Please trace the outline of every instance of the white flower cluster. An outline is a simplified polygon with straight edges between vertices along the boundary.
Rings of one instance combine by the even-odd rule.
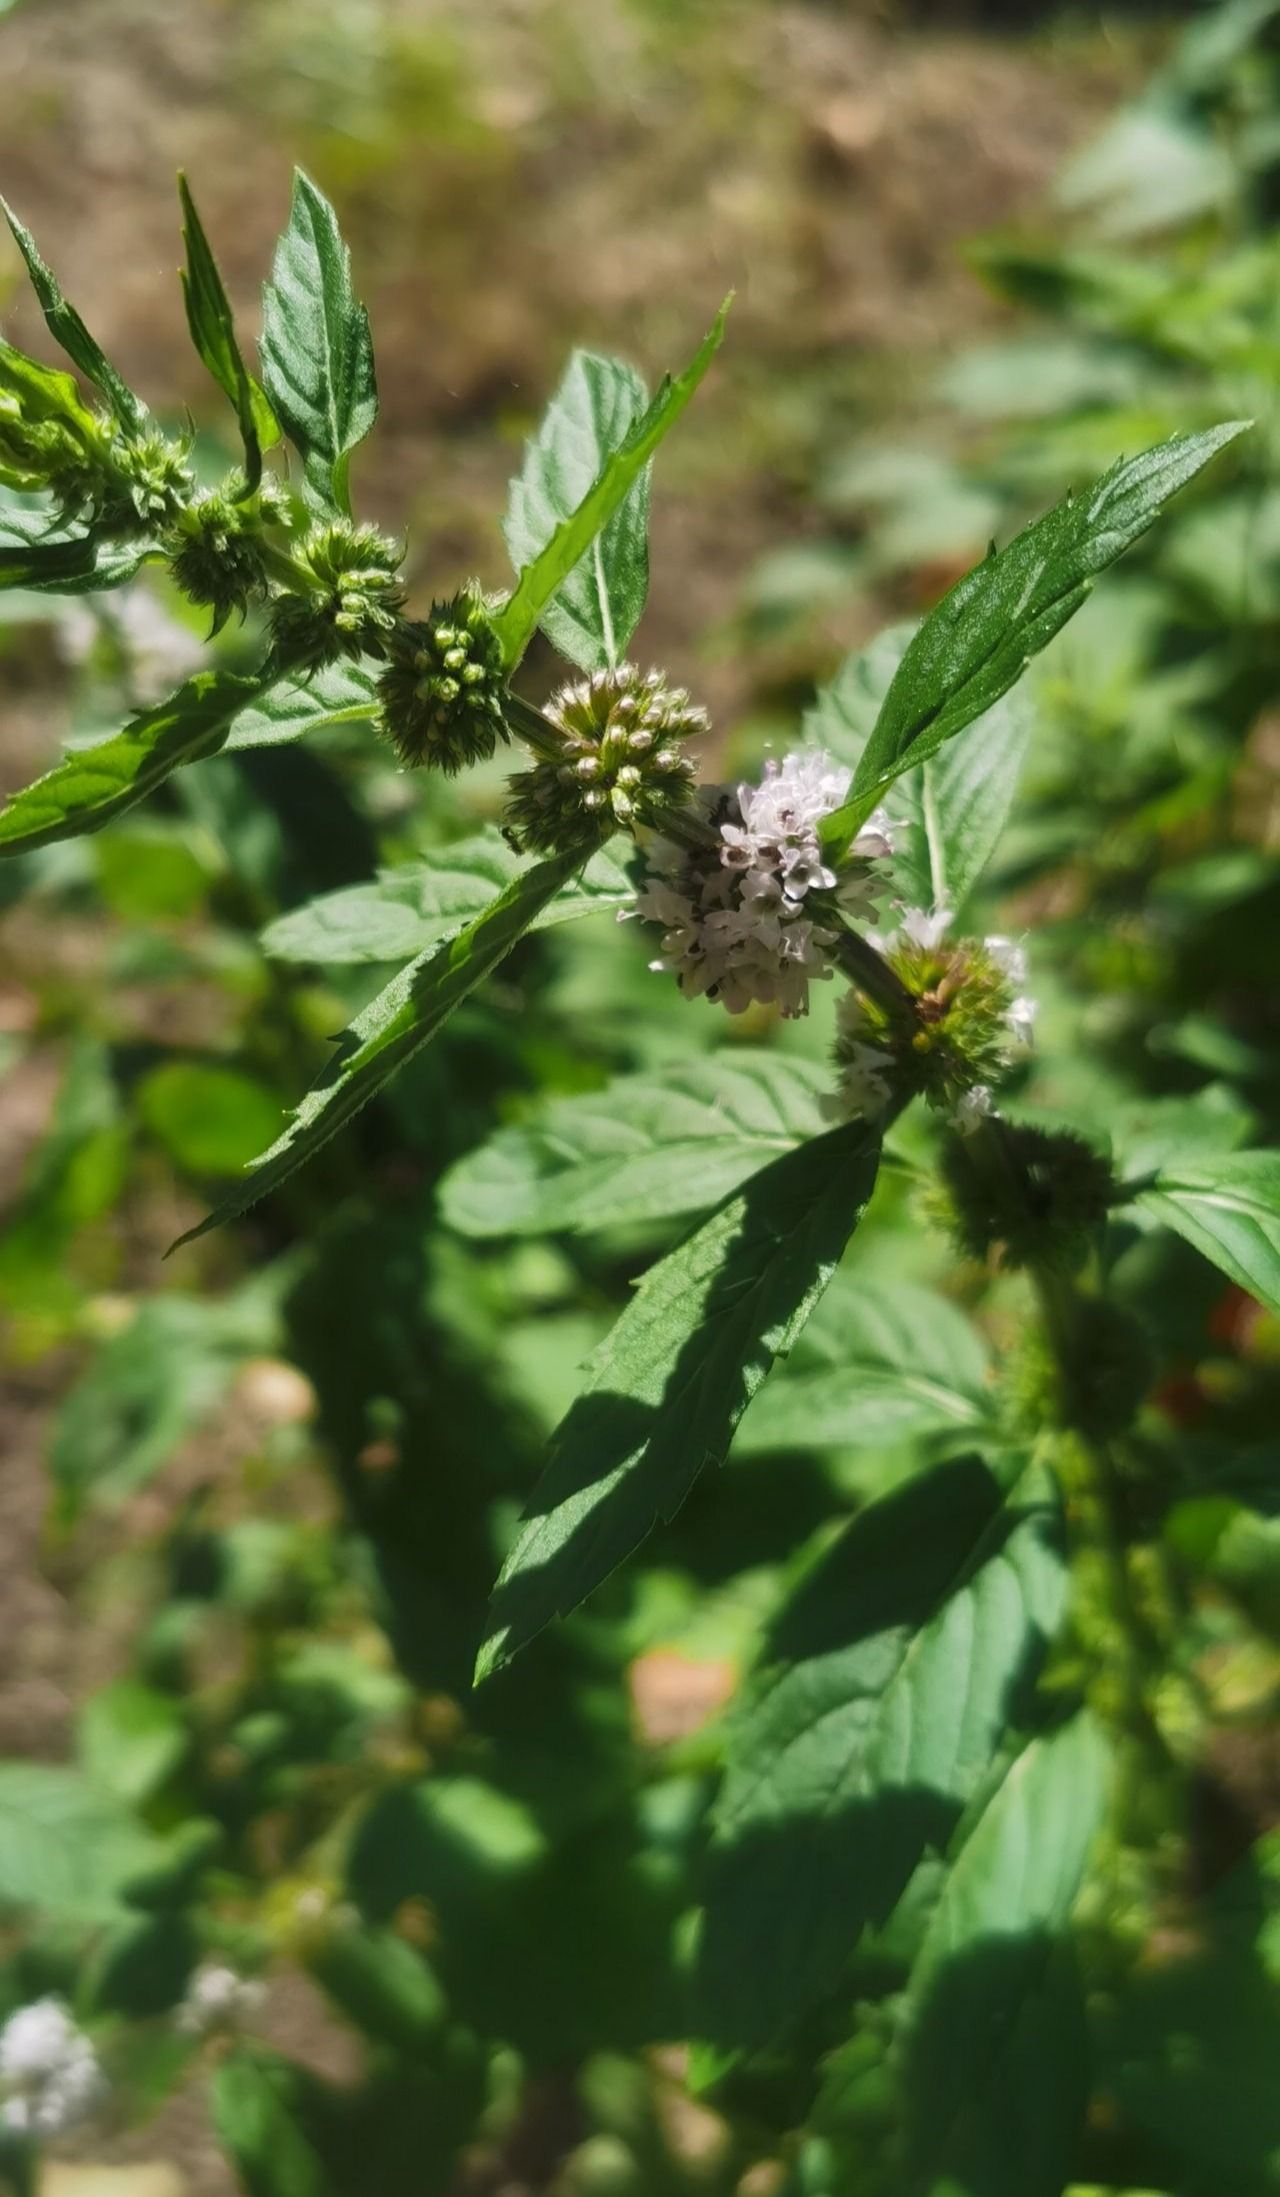
[[[808,1012],[810,982],[830,976],[837,932],[807,911],[807,895],[833,891],[841,907],[875,922],[873,896],[879,884],[871,865],[892,852],[886,821],[879,811],[863,828],[852,846],[853,863],[838,874],[824,862],[819,833],[821,820],[842,803],[849,779],[823,751],[806,751],[767,764],[761,784],[704,790],[700,802],[708,834],[705,852],[661,839],[649,851],[649,876],[636,901],[636,912],[663,927],[662,951],[651,967],[673,973],[686,997],[706,996],[738,1014],[755,1002],[777,1005],[787,1018]]]
[[[93,2112],[105,2094],[106,2083],[94,2049],[58,2000],[48,1996],[15,2012],[0,2031],[0,2122],[11,2131],[26,2136],[52,2136],[78,2125]]]
[[[227,1966],[215,1963],[204,1963],[195,1970],[189,1981],[185,1997],[177,2013],[176,2025],[183,2034],[202,2038],[218,2033],[233,2032],[243,2026],[260,2007],[265,1996],[265,1987],[261,1982],[244,1978]]]

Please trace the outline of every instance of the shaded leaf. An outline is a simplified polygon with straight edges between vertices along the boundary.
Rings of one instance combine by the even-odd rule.
[[[1040,1473],[1025,1472],[1009,1498],[994,1473],[975,1455],[942,1466],[867,1507],[806,1579],[770,1634],[760,1675],[731,1732],[728,1774],[717,1807],[700,1971],[711,2034],[721,2043],[762,2045],[834,1987],[863,1929],[884,1921],[925,1853],[943,1848],[982,1779],[1057,1624],[1066,1590],[1060,1519],[1053,1485]]]
[[[369,883],[326,894],[278,917],[262,935],[265,952],[280,960],[337,966],[403,960],[450,935],[481,910],[520,873],[521,859],[494,828],[435,849],[428,861],[401,864]],[[541,928],[595,912],[615,910],[630,903],[634,890],[618,857],[605,848],[538,913],[531,928]]]
[[[530,565],[574,512],[647,409],[648,395],[639,373],[620,360],[576,350],[537,432],[527,446],[522,474],[512,481],[503,533],[517,573]],[[561,654],[588,673],[621,662],[643,610],[648,588],[648,521],[652,464],[643,467],[631,488],[543,610],[540,625]]]
[[[1136,1199],[1138,1208],[1175,1231],[1242,1288],[1280,1315],[1280,1152],[1246,1151],[1171,1163],[1160,1171],[1153,1186]]]
[[[47,594],[76,594],[114,588],[133,579],[146,561],[158,553],[159,543],[145,536],[122,537],[104,528],[76,529],[64,525],[51,501],[20,503],[15,499],[0,498],[0,589],[22,588]]]
[[[461,1001],[505,958],[544,906],[582,863],[581,853],[570,852],[527,869],[471,924],[400,971],[339,1038],[334,1058],[292,1114],[282,1136],[253,1163],[236,1189],[205,1220],[176,1240],[175,1249],[242,1212],[285,1180],[380,1090],[387,1080],[434,1036]]]
[[[997,702],[1086,599],[1096,576],[1147,530],[1168,500],[1249,423],[1236,421],[1196,434],[1176,437],[1112,468],[1086,495],[1070,497],[987,558],[955,586],[925,619],[903,657],[855,775],[850,801],[823,824],[824,844],[842,848],[901,772],[925,760]]]
[[[178,178],[184,220],[183,231],[187,260],[182,279],[189,328],[196,352],[235,409],[245,450],[247,484],[253,490],[261,478],[263,449],[278,440],[279,428],[265,395],[245,366],[235,331],[234,318],[217,263],[207,239],[184,174]]]
[[[271,279],[265,288],[261,354],[264,384],[271,406],[302,458],[308,498],[322,511],[351,513],[347,481],[350,453],[370,431],[378,409],[372,342],[367,313],[354,294],[348,253],[331,204],[303,172],[296,169],[289,225],[278,243]]]
[[[1108,1749],[1098,1726],[1084,1712],[1050,1736],[1036,1740],[1019,1757],[970,1833],[944,1883],[909,1984],[904,2082],[909,2156],[923,2189],[946,2169],[972,2197],[1057,2197],[1071,2173],[1089,2085],[1080,1987],[1065,1929],[1105,1807],[1108,1784]]]
[[[829,1072],[812,1063],[739,1049],[675,1067],[662,1075],[619,1079],[599,1092],[545,1102],[527,1122],[500,1132],[452,1169],[441,1186],[442,1213],[449,1224],[472,1236],[517,1235],[592,1228],[705,1211],[772,1159],[822,1128],[818,1099],[830,1082]]]
[[[123,431],[135,436],[145,428],[150,414],[107,359],[75,308],[66,300],[51,269],[44,262],[32,236],[2,198],[0,204],[20,250],[49,329],[68,357],[104,395]]]
[[[676,1514],[702,1471],[723,1461],[742,1412],[778,1357],[787,1353],[821,1295],[873,1191],[879,1160],[879,1141],[862,1123],[807,1142],[756,1174],[675,1251],[652,1268],[590,1364],[591,1382],[569,1411],[496,1587],[476,1674],[481,1679],[507,1662],[554,1617],[566,1615],[636,1548],[658,1521]]]
[[[331,2197],[334,2188],[304,2128],[300,2073],[286,2061],[260,2047],[238,2044],[215,2067],[209,2091],[209,2109],[215,2132],[234,2165],[239,2182],[249,2197]]]
[[[495,620],[508,670],[517,665],[548,605],[640,480],[659,444],[687,406],[706,373],[722,340],[729,301],[725,302],[711,330],[687,368],[676,378],[665,377],[653,400],[620,444],[612,450],[574,511],[561,519],[543,548],[519,574],[516,586]]]

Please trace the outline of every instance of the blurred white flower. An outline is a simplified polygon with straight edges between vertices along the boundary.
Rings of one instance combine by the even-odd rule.
[[[106,2081],[91,2044],[58,2000],[49,1996],[15,2012],[0,2031],[0,2121],[16,2133],[33,2136],[54,2135],[74,2127],[90,2115],[105,2095]]]
[[[261,1982],[243,1977],[228,1966],[210,1962],[197,1967],[190,1978],[185,1997],[175,2016],[177,2028],[185,2034],[200,2037],[238,2029],[260,2009],[266,1990]]]

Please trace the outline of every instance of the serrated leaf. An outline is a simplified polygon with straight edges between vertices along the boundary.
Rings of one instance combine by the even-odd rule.
[[[178,177],[183,216],[183,231],[187,262],[181,276],[191,339],[203,363],[235,408],[245,451],[247,486],[256,489],[262,473],[262,451],[279,439],[279,426],[264,393],[246,368],[235,332],[234,318],[217,263],[207,239],[184,174]]]
[[[250,1166],[240,1184],[204,1221],[182,1235],[171,1248],[176,1249],[239,1214],[284,1181],[366,1104],[401,1066],[433,1038],[456,1007],[501,962],[582,862],[581,852],[561,854],[524,871],[476,920],[401,970],[340,1037],[332,1061],[294,1111],[282,1135]]]
[[[1171,1163],[1136,1200],[1138,1207],[1180,1235],[1238,1285],[1280,1315],[1280,1152],[1248,1151]]]
[[[740,1050],[677,1066],[660,1075],[619,1079],[599,1092],[543,1103],[528,1122],[504,1130],[453,1168],[440,1186],[443,1218],[466,1235],[481,1237],[590,1229],[706,1211],[767,1163],[822,1128],[818,1099],[831,1080],[828,1072],[809,1062]]]
[[[423,862],[406,863],[380,874],[374,881],[321,896],[277,918],[262,935],[263,949],[276,959],[334,966],[403,961],[450,935],[481,910],[521,872],[521,859],[494,828],[449,843]],[[542,928],[592,913],[614,911],[631,903],[633,886],[618,857],[605,848],[538,913],[531,928]]]
[[[676,378],[665,377],[653,400],[622,441],[610,453],[575,509],[561,519],[545,544],[519,574],[515,588],[495,619],[508,671],[517,665],[550,603],[643,476],[657,448],[691,400],[721,344],[730,300],[726,300],[710,331],[687,368]]]
[[[153,791],[177,767],[218,752],[237,712],[259,696],[262,682],[225,672],[199,672],[185,682],[167,701],[139,714],[114,738],[70,755],[39,780],[12,797],[0,814],[0,854],[22,854],[49,841],[94,831]]]
[[[0,497],[0,589],[24,589],[53,594],[96,592],[121,585],[133,579],[146,561],[159,553],[160,543],[146,537],[122,537],[106,529],[66,527],[50,500],[28,504]]]
[[[912,2188],[929,2189],[944,2170],[972,2197],[1057,2197],[1071,2173],[1087,2092],[1078,1979],[1064,1933],[1107,1800],[1109,1760],[1106,1742],[1087,1712],[1026,1748],[988,1804],[943,1883],[908,1989],[904,2089]],[[1019,2095],[1032,2110],[1010,2112]]]
[[[106,357],[74,307],[65,298],[53,272],[43,260],[31,234],[1,197],[0,206],[18,245],[49,330],[69,358],[102,393],[124,432],[135,436],[144,430],[150,417],[147,408],[130,389]]]
[[[575,352],[537,432],[527,446],[522,474],[512,481],[503,532],[516,572],[531,564],[581,502],[647,409],[648,393],[639,373],[622,361],[580,350]],[[539,624],[560,653],[585,672],[616,665],[622,660],[644,608],[649,579],[648,528],[652,464],[648,465],[545,607]]]
[[[359,663],[339,663],[321,670],[307,680],[285,676],[262,688],[260,694],[236,712],[222,751],[227,753],[287,743],[330,726],[371,721],[378,711],[377,672]]]
[[[320,511],[351,515],[347,479],[351,452],[370,431],[377,414],[377,390],[368,314],[353,292],[349,255],[332,206],[300,168],[295,174],[290,220],[277,248],[271,279],[265,288],[261,355],[265,390],[271,406],[303,460],[307,496]]]
[[[893,878],[901,898],[912,906],[959,910],[994,854],[1012,806],[1033,722],[1032,705],[1022,692],[1005,695],[943,752],[906,771],[887,791],[884,804],[893,826]],[[878,715],[911,638],[911,627],[897,625],[848,658],[829,686],[820,693],[804,720],[806,738],[855,771],[868,744]]]
[[[0,1762],[0,1911],[11,1914],[34,1910],[62,1924],[90,1925],[118,1918],[128,1883],[154,1864],[158,1843],[117,1798],[94,1785],[77,1769],[40,1763]]]
[[[369,714],[354,667],[340,667],[307,683],[287,678],[271,683],[222,671],[196,672],[166,701],[136,716],[119,734],[92,747],[75,751],[26,789],[12,796],[0,815],[0,855],[24,853],[50,841],[93,832],[147,796],[176,768],[229,749],[279,744],[334,723],[357,720]]]
[[[841,849],[903,771],[923,762],[996,703],[1084,602],[1096,577],[1152,525],[1166,502],[1250,423],[1236,421],[1196,434],[1176,437],[1114,467],[1083,496],[1068,498],[978,565],[926,617],[905,653],[855,774],[850,801],[823,823],[824,845]]]
[[[568,1614],[638,1546],[657,1522],[675,1515],[702,1471],[723,1461],[742,1413],[777,1359],[787,1353],[821,1295],[872,1194],[879,1162],[879,1140],[861,1123],[817,1138],[776,1160],[734,1193],[694,1235],[651,1269],[590,1364],[591,1379],[559,1428],[550,1460],[495,1589],[476,1677],[483,1678],[506,1663],[553,1618]]]
[[[863,1510],[801,1587],[771,1634],[760,1675],[731,1735],[728,1774],[717,1806],[700,1974],[711,2035],[721,2044],[764,2044],[835,1987],[863,1928],[885,1920],[926,1851],[943,1847],[990,1767],[999,1740],[1057,1625],[1065,1592],[1060,1520],[1052,1484],[1039,1473],[1026,1473],[1010,1498],[984,1461],[968,1455],[936,1469]]]

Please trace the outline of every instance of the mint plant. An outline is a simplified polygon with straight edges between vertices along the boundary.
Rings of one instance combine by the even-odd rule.
[[[706,2176],[658,2165],[635,2092],[600,2113],[628,2130],[622,2181],[580,2157],[572,2187],[1042,2196],[1165,2170],[1159,2138],[1107,2141],[1116,2108],[1093,2068],[1124,2068],[1139,1911],[1157,1903],[1135,1861],[1202,1707],[1194,1674],[1162,1662],[1180,1590],[1142,1545],[1154,1361],[1125,1260],[1170,1236],[1280,1316],[1280,1166],[1210,1106],[1108,1124],[1027,1100],[1036,1036],[1037,941],[971,921],[1037,731],[1024,677],[1119,560],[1250,423],[1199,424],[1114,463],[983,558],[918,624],[859,650],[817,697],[793,746],[752,779],[710,780],[707,712],[633,648],[646,602],[652,465],[721,347],[724,309],[688,366],[651,396],[634,366],[577,352],[510,488],[506,593],[448,574],[424,616],[411,610],[401,545],[358,516],[358,451],[377,421],[373,341],[332,207],[301,174],[267,288],[255,376],[185,180],[186,308],[194,347],[230,405],[241,454],[216,487],[118,377],[14,215],[9,218],[50,331],[87,385],[0,345],[0,580],[34,595],[97,595],[155,568],[209,624],[210,662],[101,741],[76,749],[0,811],[0,852],[19,858],[112,826],[150,797],[189,799],[261,864],[227,787],[182,795],[207,765],[358,726],[357,772],[393,765],[425,811],[469,772],[509,764],[500,823],[297,901],[264,929],[282,1049],[301,1035],[290,976],[309,966],[377,973],[313,1084],[239,1173],[176,1249],[248,1214],[304,1213],[321,1249],[301,1282],[272,1265],[212,1307],[160,1295],[85,1378],[53,1459],[68,1522],[88,1494],[135,1486],[240,1363],[288,1341],[316,1387],[362,1557],[338,1560],[264,1517],[227,1531],[221,1555],[255,1649],[193,1740],[178,1710],[202,1540],[173,1544],[174,1626],[154,1623],[141,1676],[106,1688],[81,1736],[85,1772],[0,1765],[0,1794],[49,1840],[0,1891],[17,1908],[57,1906],[54,1855],[96,1843],[84,1967],[45,1948],[0,2034],[0,2110],[17,2188],[33,2187],[40,2145],[95,2109],[113,2053],[139,2095],[204,2062],[221,2140],[253,2197],[450,2187],[460,2152],[511,2122],[539,2053],[581,2058],[580,2005],[603,1993],[599,2050],[690,2040],[689,2083],[735,2130]],[[587,1704],[618,1674],[607,1599],[732,1459],[881,1454],[900,1462],[867,1497],[833,1467],[834,1513],[786,1545],[740,1698],[652,1790]],[[491,1535],[419,1473],[441,1410],[473,1388],[477,1332],[497,1357],[527,1276],[493,1281],[479,1246],[508,1238],[565,1239],[584,1268],[678,1222],[692,1229],[653,1260],[595,1351],[507,1544],[483,1629],[456,1623],[451,1593],[489,1564]],[[609,987],[641,966],[673,1010],[660,1058],[530,1105],[461,1152],[426,1052],[489,978],[509,979],[534,932],[611,914]],[[377,1228],[330,1208],[323,1148],[360,1197],[359,1112],[408,1085],[437,1101],[414,1132],[448,1156],[438,1199],[476,1303],[423,1328],[425,1220]],[[328,2086],[261,2040],[260,1969],[301,1965],[367,2043],[363,2087]],[[73,1226],[117,1149],[110,1083],[91,1044],[69,1085],[31,1210]],[[402,1670],[365,1670],[305,1638],[312,1613],[374,1572]],[[632,1907],[619,2007],[587,1954],[549,2016],[541,1979],[623,1887]],[[905,1187],[959,1262],[950,1296],[898,1271],[878,1214],[900,1212]],[[824,997],[833,1009],[828,1058],[708,1036],[803,1022]],[[257,1813],[274,1813],[294,1866],[283,1887],[248,1896]],[[988,1284],[1012,1307],[999,1369],[967,1308]],[[538,632],[566,673],[539,697],[516,683]],[[291,1754],[291,1717],[318,1733],[337,1799]],[[179,1144],[196,1106],[152,1080],[148,1105]],[[552,1773],[520,1752],[545,1712],[561,1740]],[[407,1768],[373,1757],[380,1714],[399,1719]],[[503,1432],[497,1404],[473,1437],[477,1460]],[[606,1803],[572,1789],[577,1745]],[[1186,2197],[1212,2186],[1193,2154]]]

